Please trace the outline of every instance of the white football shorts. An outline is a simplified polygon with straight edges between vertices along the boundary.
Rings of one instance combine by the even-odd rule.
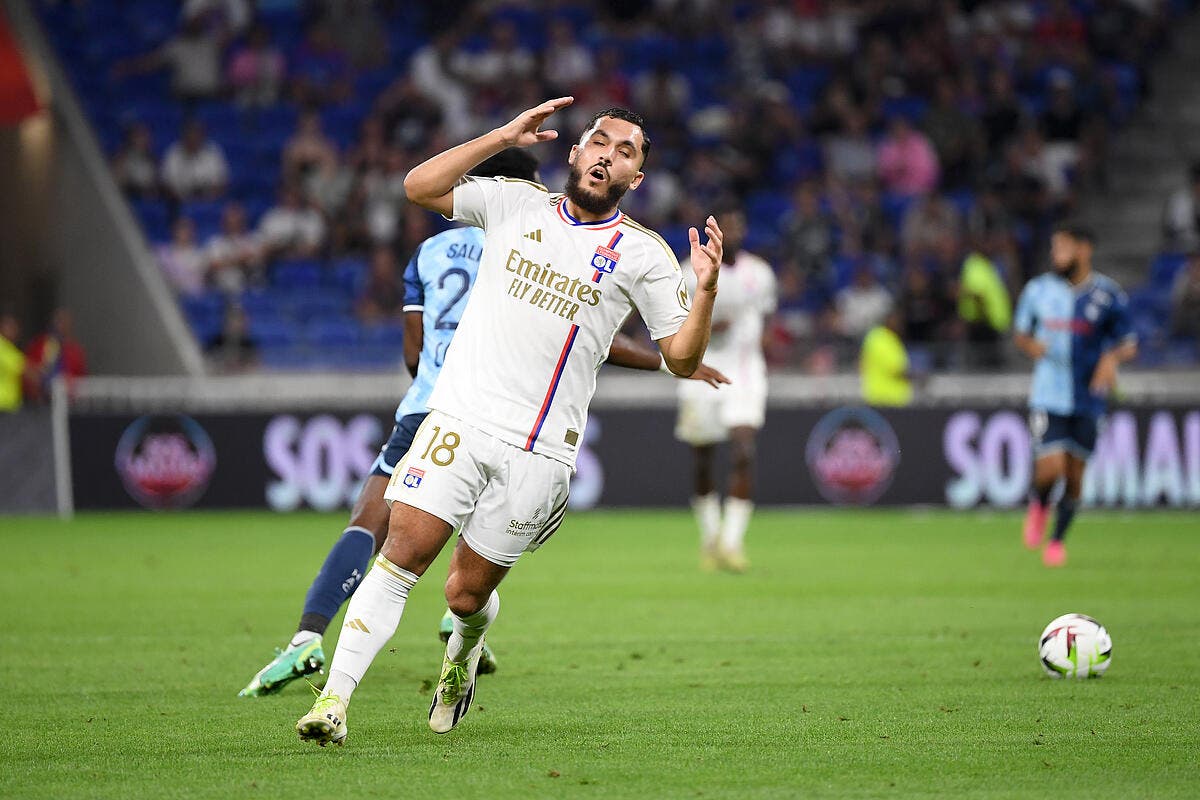
[[[572,467],[556,460],[517,447],[434,409],[421,424],[406,455],[397,464],[384,495],[390,505],[397,501],[428,512],[453,526],[476,554],[502,567],[512,567],[523,552],[536,550],[558,529],[565,515]]]
[[[714,388],[701,381],[685,381],[680,387],[680,402],[675,433],[677,439],[693,446],[703,446],[725,441],[731,428],[740,427],[761,428],[764,424],[767,395],[767,382],[765,376],[750,375],[735,379],[734,383]]]

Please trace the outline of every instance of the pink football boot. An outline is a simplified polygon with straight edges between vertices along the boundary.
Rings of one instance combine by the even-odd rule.
[[[1024,544],[1028,549],[1035,550],[1040,547],[1044,537],[1048,518],[1048,509],[1035,500],[1031,500],[1028,506],[1024,524],[1023,535]]]
[[[1065,565],[1067,557],[1066,551],[1062,541],[1056,540],[1051,540],[1046,546],[1043,552],[1043,562],[1046,567],[1061,567]]]

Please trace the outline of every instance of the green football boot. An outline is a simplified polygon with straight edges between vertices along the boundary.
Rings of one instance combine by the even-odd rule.
[[[477,670],[478,674],[491,674],[497,671],[497,662],[495,654],[485,640],[482,650]],[[451,612],[447,609],[439,625],[439,636],[443,642],[447,642],[453,632],[453,620]]]
[[[290,645],[284,650],[276,649],[276,657],[256,674],[247,686],[238,693],[238,697],[254,697],[277,693],[292,681],[306,675],[322,671],[325,661],[322,645],[322,638],[319,636],[303,644],[294,646]]]

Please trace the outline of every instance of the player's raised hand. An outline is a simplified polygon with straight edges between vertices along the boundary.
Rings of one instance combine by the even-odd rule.
[[[498,130],[507,146],[526,147],[537,143],[551,141],[557,138],[558,132],[554,130],[539,130],[542,123],[553,114],[573,103],[575,98],[568,96],[549,100],[520,114]]]
[[[716,291],[718,273],[723,254],[722,243],[723,235],[714,217],[710,215],[706,220],[705,229],[708,239],[702,246],[696,227],[689,228],[690,262],[697,279],[697,291]]]
[[[693,374],[687,379],[703,381],[716,389],[722,384],[732,384],[731,380],[721,372],[702,362]]]

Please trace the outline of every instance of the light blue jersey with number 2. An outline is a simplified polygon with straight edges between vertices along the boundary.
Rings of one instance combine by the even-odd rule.
[[[396,421],[410,414],[424,414],[428,412],[427,403],[475,281],[483,248],[484,234],[480,228],[464,227],[445,231],[424,241],[413,255],[406,268],[404,276],[405,289],[404,312],[418,311],[423,313],[423,343],[417,375],[396,412]]]

